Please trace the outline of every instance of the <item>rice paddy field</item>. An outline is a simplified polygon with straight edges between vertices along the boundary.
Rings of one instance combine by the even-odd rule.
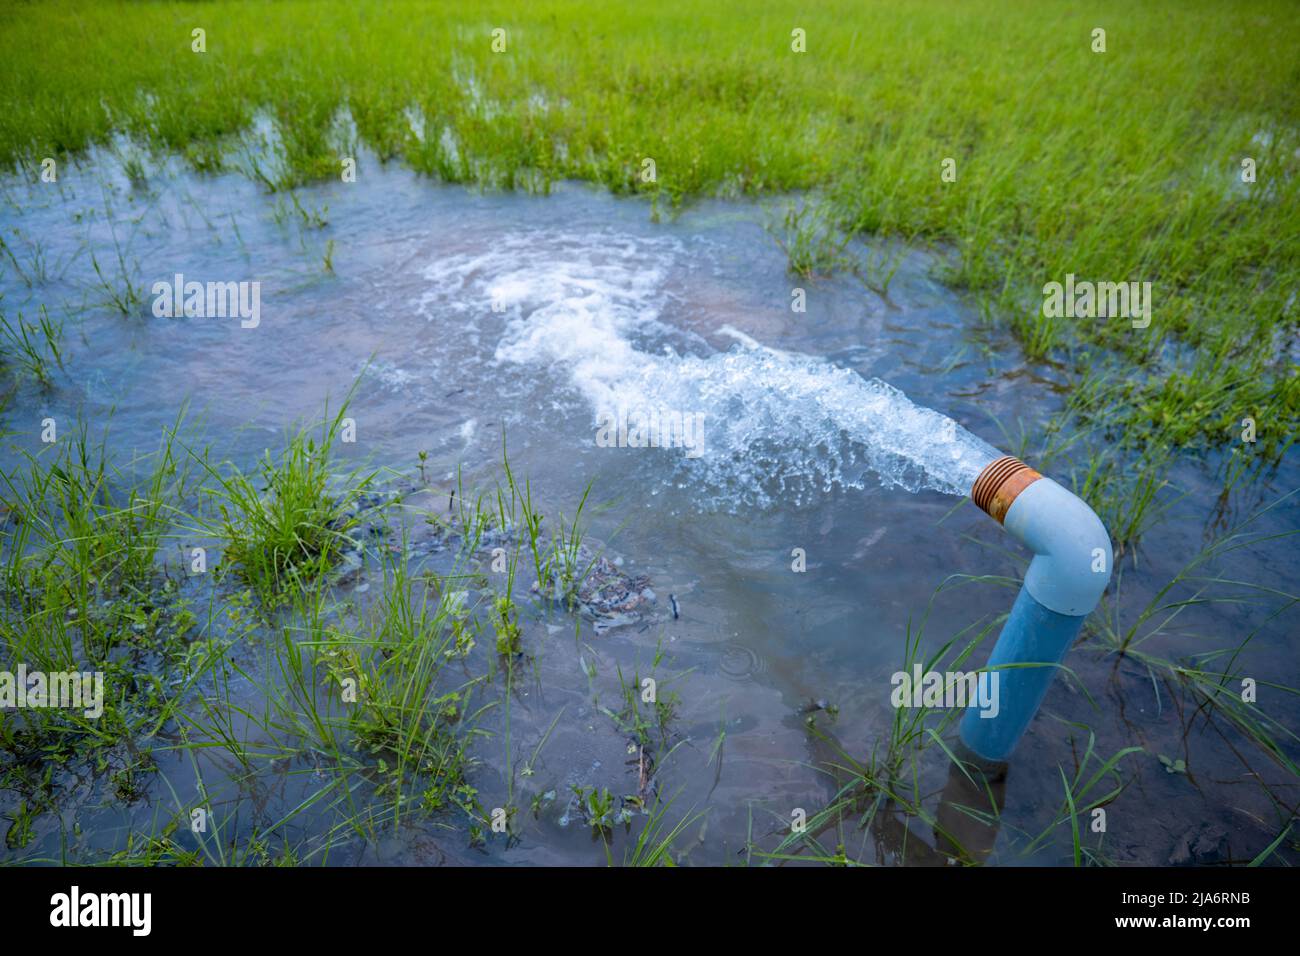
[[[1300,863],[1300,664],[1295,649],[1300,489],[1300,18],[1292,2],[608,3],[11,2],[0,8],[0,857],[3,865],[1290,866]],[[1110,533],[1109,582],[1003,774],[976,773],[956,746],[960,710],[940,702],[896,703],[896,674],[983,668],[1021,586],[1030,555],[967,500],[974,477],[999,452],[1017,455],[1086,501]],[[31,676],[76,675],[77,706],[35,696]],[[620,415],[649,408],[674,441],[650,445]]]

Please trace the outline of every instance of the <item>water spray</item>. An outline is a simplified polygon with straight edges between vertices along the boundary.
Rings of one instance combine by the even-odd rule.
[[[976,708],[968,709],[960,724],[960,740],[977,757],[992,764],[1007,761],[1040,706],[1058,666],[1077,637],[1086,617],[1096,606],[1109,581],[1112,553],[1108,532],[1091,508],[1071,492],[1012,456],[1002,456],[986,465],[969,492],[973,501],[1034,553],[1018,595],[986,666],[999,675],[1001,706],[996,716],[986,717]]]

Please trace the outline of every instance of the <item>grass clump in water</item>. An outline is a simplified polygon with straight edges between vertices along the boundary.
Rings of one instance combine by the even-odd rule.
[[[345,707],[346,723],[354,748],[367,757],[377,781],[376,795],[391,799],[395,823],[408,803],[416,802],[424,813],[433,813],[457,807],[473,817],[480,812],[468,775],[472,762],[467,750],[475,718],[470,701],[481,678],[467,677],[449,684],[445,671],[455,652],[459,604],[452,591],[440,586],[433,590],[411,572],[404,555],[385,562],[385,590],[377,609],[356,627],[340,623],[309,631],[323,638],[312,649],[320,652]]]
[[[358,500],[374,479],[374,472],[364,474],[358,469],[345,474],[336,473],[332,458],[348,406],[346,401],[335,417],[324,424],[319,441],[303,430],[292,436],[277,461],[267,452],[253,476],[232,467],[223,472],[204,463],[216,485],[209,490],[221,518],[209,526],[223,541],[226,563],[269,604],[278,603],[290,590],[317,582],[354,543],[347,533],[357,525]]]
[[[39,319],[34,323],[25,321],[20,313],[12,321],[0,311],[0,366],[18,370],[28,375],[44,389],[52,388],[54,368],[63,369],[63,360],[61,346],[63,331],[62,323],[51,319],[43,306]]]

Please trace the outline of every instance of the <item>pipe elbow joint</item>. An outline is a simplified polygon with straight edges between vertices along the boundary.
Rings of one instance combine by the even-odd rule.
[[[1109,581],[1113,557],[1109,534],[1093,510],[1072,492],[1009,455],[990,464],[975,483],[971,497],[984,510],[1001,522],[1010,534],[1035,553],[1025,577],[1024,588],[1041,605],[1062,615],[1084,617],[1096,607]]]
[[[1004,525],[1011,535],[1035,552],[1023,582],[1027,590],[1040,604],[1058,613],[1071,616],[1086,616],[1096,607],[1109,581],[1112,556],[1110,537],[1101,521],[1087,504],[1053,480],[1043,477],[1026,487],[1007,511]]]

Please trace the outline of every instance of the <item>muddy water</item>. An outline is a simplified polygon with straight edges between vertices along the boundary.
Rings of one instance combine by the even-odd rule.
[[[15,445],[34,449],[41,418],[105,426],[119,461],[149,450],[187,401],[218,454],[245,465],[362,378],[352,408],[358,439],[343,455],[411,473],[422,450],[431,482],[487,486],[499,477],[503,436],[516,474],[527,475],[544,511],[570,513],[592,483],[591,541],[630,574],[648,575],[656,599],[635,623],[598,632],[565,616],[530,610],[524,638],[529,660],[506,699],[498,676],[472,780],[486,808],[513,800],[529,818],[517,843],[498,837],[473,850],[453,819],[414,822],[379,838],[352,837],[330,862],[604,863],[605,851],[567,805],[572,785],[636,793],[640,756],[605,710],[621,708],[620,675],[654,676],[679,702],[655,757],[655,786],[680,812],[708,811],[677,845],[684,863],[743,863],[747,840],[772,849],[798,807],[813,812],[833,797],[836,746],[862,760],[888,736],[890,679],[933,598],[921,645],[928,651],[1006,611],[1015,592],[986,582],[934,594],[951,574],[1018,575],[1025,557],[959,495],[1009,432],[1035,435],[1063,398],[1059,371],[1025,362],[1011,340],[981,326],[971,306],[934,278],[935,257],[916,250],[858,247],[858,254],[898,265],[885,297],[855,278],[795,279],[763,223],[777,213],[758,205],[704,201],[671,221],[653,222],[646,205],[567,185],[547,197],[474,194],[369,162],[358,181],[300,189],[301,207],[329,221],[319,227],[239,176],[196,178],[167,163],[134,187],[100,155],[48,186],[6,181],[0,228],[21,262],[43,260],[45,277],[28,286],[11,267],[0,274],[5,312],[67,314],[67,371],[49,395],[22,384],[5,414]],[[1112,805],[1106,852],[1115,860],[1163,863],[1204,826],[1226,835],[1226,856],[1249,860],[1280,832],[1278,801],[1294,803],[1294,782],[1224,721],[1195,716],[1190,695],[1132,662],[1079,647],[1068,660],[1083,685],[1058,680],[1011,769],[1001,827],[973,839],[992,848],[992,863],[1069,862],[1067,826],[1030,855],[1024,849],[1061,804],[1058,764],[1072,771],[1092,726],[1104,757],[1133,744],[1147,749],[1123,762],[1128,787]],[[1220,490],[1212,460],[1177,468],[1178,499],[1128,567],[1112,612],[1125,626],[1204,544]],[[1269,607],[1217,604],[1189,609],[1144,648],[1178,660],[1234,645],[1259,628],[1242,659],[1246,672],[1300,685],[1284,617],[1268,621]],[[312,792],[312,775],[286,761],[245,780],[232,761],[204,753],[203,780],[235,832],[278,819]],[[147,798],[125,808],[110,801],[68,810],[62,823],[80,823],[84,852],[117,845],[128,828],[147,830],[195,780],[190,759],[163,754]],[[154,317],[150,287],[179,273],[188,281],[260,281],[261,321]],[[611,447],[598,436],[602,413],[650,408],[703,417],[695,447]],[[823,835],[823,845],[881,863],[942,861],[931,832],[917,822]],[[1298,566],[1285,542],[1234,553],[1224,576],[1286,589]],[[109,276],[123,265],[145,296],[127,317],[107,306],[90,253]],[[1238,514],[1297,486],[1295,458],[1229,500]],[[276,832],[294,843],[315,839],[335,821],[323,807],[305,812]],[[921,761],[932,811],[949,781],[942,753]],[[1260,705],[1293,728],[1300,706],[1280,691]],[[58,822],[50,813],[37,825],[41,849],[57,856]],[[1268,515],[1262,531],[1294,525],[1292,507]],[[1190,774],[1167,774],[1157,755],[1185,758]],[[531,775],[508,780],[545,738]],[[529,798],[552,790],[557,796],[535,819]],[[630,841],[619,828],[611,849],[616,860]],[[810,711],[831,744],[808,732]],[[791,309],[800,287],[807,311]],[[255,704],[256,686],[236,689]]]

